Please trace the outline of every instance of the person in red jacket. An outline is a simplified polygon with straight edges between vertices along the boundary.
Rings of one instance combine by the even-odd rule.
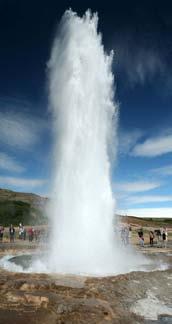
[[[32,227],[30,227],[28,231],[29,238],[29,242],[32,242],[33,240],[34,232]]]

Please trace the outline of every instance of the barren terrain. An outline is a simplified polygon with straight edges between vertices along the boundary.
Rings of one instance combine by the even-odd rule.
[[[145,239],[145,248],[139,246],[137,232],[141,225],[132,226],[132,234],[130,242],[139,253],[143,254],[155,261],[155,264],[167,265],[164,270],[157,270],[146,272],[141,271],[110,277],[105,277],[101,278],[51,274],[31,274],[10,272],[1,268],[0,271],[0,324],[21,324],[29,322],[30,324],[41,323],[47,324],[68,323],[100,323],[129,324],[172,323],[172,246],[171,227],[168,228],[169,234],[168,244],[166,248],[159,246],[155,243],[153,247],[149,247],[149,230],[153,225],[149,223],[149,227],[143,227]],[[0,244],[0,258],[7,254],[16,255],[28,252],[34,253],[39,248],[44,250],[44,243],[31,242],[19,240],[16,236],[15,243],[9,243],[8,236],[4,242]]]

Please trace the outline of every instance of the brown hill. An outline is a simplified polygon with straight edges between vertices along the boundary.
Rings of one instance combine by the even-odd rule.
[[[172,227],[172,219],[168,218],[142,218],[131,216],[119,216],[122,223],[129,224],[133,227],[167,227]]]

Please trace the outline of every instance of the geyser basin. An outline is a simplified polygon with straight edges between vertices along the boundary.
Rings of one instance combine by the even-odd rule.
[[[27,270],[32,264],[34,262],[35,256],[30,255],[26,254],[27,255],[23,255],[15,256],[9,259],[9,262],[11,262],[17,265],[18,266],[20,266],[24,269],[22,270]]]
[[[36,254],[32,255],[33,254],[21,254],[23,255],[11,256],[7,255],[4,257],[0,259],[0,268],[3,268],[10,271],[18,272],[22,272],[33,273],[31,272],[40,273],[49,273],[48,269],[46,268],[45,267],[44,261],[46,257],[45,255]],[[141,256],[140,260],[140,264],[127,265],[126,267],[123,267],[123,273],[126,273],[134,271],[146,271],[162,270],[171,269],[172,265],[169,258],[168,254],[156,253],[154,254],[148,255],[146,259],[142,256]],[[121,272],[122,271],[117,271],[114,273],[109,274],[112,275],[116,275],[121,273]],[[81,273],[77,275],[84,275],[88,275],[85,273]],[[97,276],[93,272],[92,276]],[[97,274],[98,277],[101,274]],[[108,274],[104,274],[105,277]],[[70,274],[73,275],[73,273]]]

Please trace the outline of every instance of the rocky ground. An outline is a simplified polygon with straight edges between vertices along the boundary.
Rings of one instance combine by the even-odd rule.
[[[172,323],[172,270],[144,272],[132,272],[128,274],[120,275],[112,277],[96,278],[60,275],[14,273],[1,269],[0,272],[0,324],[22,324],[25,322],[31,324],[42,323],[46,324],[69,323],[110,323],[129,324]],[[142,249],[138,247],[141,253],[147,254],[153,259],[158,259],[172,267],[172,250],[171,245],[166,249],[158,249],[149,247]],[[6,243],[1,246],[0,253],[2,257],[5,254],[23,252],[35,250],[35,244],[29,245],[25,243],[25,246],[20,244],[12,245]]]

